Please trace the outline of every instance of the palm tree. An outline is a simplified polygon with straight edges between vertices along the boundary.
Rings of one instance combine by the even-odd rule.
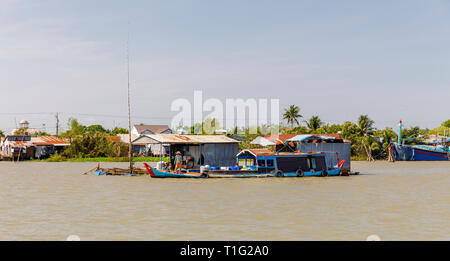
[[[300,110],[300,109],[298,106],[294,105],[290,105],[288,109],[285,109],[285,111],[283,114],[283,119],[287,120],[288,124],[290,124],[293,129],[294,122],[295,123],[298,125],[299,125],[299,121],[296,119],[303,117],[303,116],[299,114]]]
[[[311,130],[309,131],[315,131],[321,127],[321,126],[325,123],[320,120],[319,116],[312,116],[309,120],[305,121],[304,121],[309,129]]]
[[[373,125],[374,125],[374,121],[369,118],[368,115],[360,115],[358,119],[357,126],[357,130],[359,133],[360,138],[359,141],[360,147],[365,151],[367,158],[368,161],[372,161],[374,160],[372,156],[372,151],[376,145],[373,138],[368,135],[374,130]]]
[[[367,136],[370,132],[374,130],[373,125],[374,125],[374,121],[367,116],[369,115],[360,115],[358,119],[357,127],[358,131],[361,136]]]

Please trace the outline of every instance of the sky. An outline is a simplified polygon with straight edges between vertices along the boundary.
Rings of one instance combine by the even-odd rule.
[[[59,113],[61,129],[67,128],[67,118],[74,117],[86,125],[99,123],[109,128],[116,126],[127,127],[127,94],[126,43],[129,36],[132,118],[134,124],[168,124],[176,113],[170,110],[171,102],[178,98],[193,100],[194,90],[202,90],[204,99],[249,98],[280,99],[280,112],[292,103],[299,106],[305,119],[317,114],[326,123],[340,123],[356,120],[360,114],[369,114],[378,128],[395,127],[401,118],[405,125],[432,128],[450,118],[450,2],[429,0],[381,1],[344,1],[193,0],[125,1],[103,0],[90,1],[84,0],[0,0],[0,129],[9,132],[21,119],[27,119],[32,126],[54,134],[56,125],[55,112]]]

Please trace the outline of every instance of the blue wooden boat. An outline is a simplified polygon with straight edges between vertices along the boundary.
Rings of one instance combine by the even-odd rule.
[[[273,153],[267,150],[243,150],[236,156],[237,160],[237,167],[230,167],[226,169],[215,169],[217,168],[205,169],[202,174],[197,170],[185,170],[182,174],[164,170],[158,169],[151,167],[146,163],[143,163],[149,175],[153,178],[253,178],[284,177],[333,176],[338,176],[342,174],[342,170],[345,160],[340,161],[337,165],[328,167],[325,153],[319,152],[303,153],[299,152],[289,153]],[[239,163],[245,159],[245,165],[239,168]],[[246,164],[250,160],[251,165]]]
[[[191,170],[188,172],[181,173],[181,174],[168,171],[169,170],[161,170],[154,168],[150,166],[146,163],[144,163],[149,175],[153,178],[259,178],[274,177],[274,174],[270,173],[260,173],[253,171],[244,170],[210,171],[205,171],[203,174],[196,170]]]
[[[145,168],[146,168],[149,175],[153,178],[207,178],[208,176],[202,173],[196,172],[188,172],[179,174],[179,173],[172,172],[165,170],[159,170],[150,166],[146,163],[144,163]]]
[[[251,167],[261,173],[272,173],[277,177],[297,177],[320,176],[338,176],[342,174],[342,170],[345,160],[340,161],[337,165],[328,167],[325,153],[321,152],[317,152],[303,153],[299,152],[285,153],[273,153],[267,150],[249,149],[240,152],[237,156],[238,162],[244,160],[246,166],[249,159],[252,164]],[[244,169],[248,168],[244,165]]]
[[[449,143],[450,145],[450,140],[446,141],[438,141],[433,145],[405,145],[401,143],[415,138],[402,139],[402,120],[399,123],[399,134],[397,143],[393,142],[391,144],[391,149],[395,160],[416,161],[446,161],[450,160],[450,150]]]
[[[420,145],[411,146],[407,145],[400,145],[397,143],[392,143],[391,146],[392,146],[393,154],[395,160],[416,161],[446,161],[450,160],[450,150],[446,150],[445,148],[440,148],[436,146]]]

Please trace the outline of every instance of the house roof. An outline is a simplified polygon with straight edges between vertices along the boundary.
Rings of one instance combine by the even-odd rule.
[[[261,136],[260,136],[256,138],[249,144],[254,144],[263,146],[267,146],[276,145],[276,143],[265,138]]]
[[[338,134],[282,134],[278,135],[265,135],[264,138],[270,141],[274,142],[278,145],[285,144],[286,140],[291,139],[297,136],[302,135],[310,135],[319,137],[326,140],[331,138],[337,140],[343,140],[344,143],[348,143],[351,142],[347,140]]]
[[[264,138],[272,142],[276,143],[276,145],[279,145],[284,144],[285,140],[292,138],[298,135],[299,134],[286,134],[272,135],[268,134],[270,135],[265,135]]]
[[[169,126],[167,125],[136,125],[134,126],[139,134],[143,133],[141,132],[149,131],[153,133],[154,134],[160,134],[165,131],[170,130]]]
[[[38,137],[33,137],[32,136],[31,141],[34,145],[41,146],[52,146],[50,145],[57,146],[66,146],[70,145],[69,143],[57,137],[53,136],[42,136]]]
[[[298,135],[292,138],[286,140],[285,142],[289,142],[293,141],[302,142],[306,140],[313,140],[311,139],[318,140],[322,140],[322,138],[318,136],[314,135],[308,135],[304,134],[302,135]]]
[[[241,151],[236,155],[238,156],[242,154],[245,154],[247,152],[255,156],[259,155],[270,154],[268,155],[273,154],[273,152],[267,149],[246,149]]]
[[[200,143],[204,144],[209,143],[213,144],[216,143],[236,143],[240,142],[224,135],[190,135],[168,134],[152,134],[148,135],[144,135],[137,139],[138,140],[146,138],[150,138],[153,142],[148,143],[179,144],[196,144]]]

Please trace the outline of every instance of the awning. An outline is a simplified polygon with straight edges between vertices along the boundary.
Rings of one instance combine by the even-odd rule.
[[[275,145],[277,144],[273,142],[268,140],[269,139],[265,139],[265,138],[260,136],[253,140],[250,144],[265,146],[270,146]]]
[[[322,140],[324,139],[320,137],[315,135],[298,135],[294,137],[285,141],[285,143],[292,142],[303,142],[307,140]]]

